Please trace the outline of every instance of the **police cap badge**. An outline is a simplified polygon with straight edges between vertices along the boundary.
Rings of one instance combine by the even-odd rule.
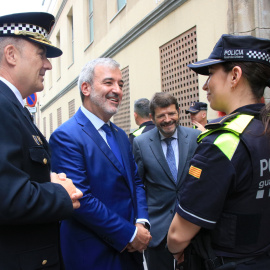
[[[225,34],[224,33],[216,44],[212,52],[208,58],[188,65],[188,66],[197,73],[204,75],[209,75],[208,67],[217,64],[225,62],[256,62],[264,64],[270,66],[270,40],[261,38],[257,38],[252,36],[237,36]]]
[[[42,12],[28,12],[26,13],[18,13],[0,16],[0,37],[9,37],[7,36],[15,37],[19,37],[27,39],[29,41],[41,44],[46,47],[47,52],[46,55],[49,58],[57,57],[62,55],[62,51],[58,48],[52,45],[48,39],[48,35],[50,32],[53,25],[54,25],[55,19],[53,15],[48,13]]]

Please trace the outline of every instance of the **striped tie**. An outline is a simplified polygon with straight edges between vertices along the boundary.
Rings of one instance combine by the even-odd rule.
[[[175,139],[171,137],[172,138],[165,138],[164,141],[166,142],[167,146],[166,159],[171,172],[173,176],[175,182],[177,182],[177,173],[178,173],[176,165],[175,157],[173,149],[171,143],[172,139],[173,140]]]

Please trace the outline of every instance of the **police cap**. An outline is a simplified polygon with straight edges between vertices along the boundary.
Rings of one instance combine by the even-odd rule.
[[[270,66],[270,40],[261,38],[257,38],[252,36],[236,36],[225,34],[224,33],[216,44],[212,52],[208,58],[188,65],[188,66],[197,73],[204,75],[209,75],[208,67],[217,64],[225,62],[256,62],[264,64]]]
[[[0,16],[0,37],[9,37],[7,36],[15,37],[19,37],[27,39],[29,41],[41,44],[46,47],[47,51],[46,56],[49,58],[57,57],[62,55],[62,51],[58,48],[52,45],[48,39],[48,35],[50,32],[53,25],[54,25],[55,19],[53,15],[48,13],[42,12],[28,12],[26,13],[18,13]]]
[[[207,104],[203,102],[192,102],[190,105],[190,107],[187,111],[186,109],[186,114],[191,113],[197,113],[202,110],[207,110]]]

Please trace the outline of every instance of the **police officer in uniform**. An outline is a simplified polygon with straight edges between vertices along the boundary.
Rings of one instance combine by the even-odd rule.
[[[43,90],[43,82],[46,71],[53,68],[47,57],[59,57],[63,52],[51,44],[47,37],[54,23],[54,16],[48,13],[38,12],[5,15],[0,17],[0,154],[0,195],[1,199],[0,208],[0,270],[37,269],[59,270],[64,268],[61,257],[59,235],[59,221],[69,217],[73,214],[73,209],[79,208],[80,204],[79,200],[83,195],[63,173],[61,177],[54,173],[51,174],[51,163],[49,146],[46,140],[32,121],[29,111],[24,106],[24,99],[32,94]]]
[[[154,128],[155,126],[156,125],[152,122],[150,114],[150,101],[146,98],[143,98],[136,100],[134,104],[134,116],[136,124],[139,125],[139,128],[129,134],[129,140],[132,145],[133,145],[133,142],[134,138]]]
[[[270,173],[269,167],[270,155],[270,142],[261,119],[261,114],[264,104],[259,103],[266,86],[270,86],[270,40],[246,36],[222,35],[213,50],[208,59],[188,65],[191,69],[200,74],[209,76],[203,88],[207,93],[207,98],[212,109],[224,111],[227,115],[211,122],[206,126],[207,130],[198,137],[199,145],[190,163],[189,173],[182,186],[179,196],[179,203],[176,209],[176,214],[171,224],[168,235],[168,248],[174,255],[178,262],[183,261],[183,251],[202,228],[210,231],[212,247],[216,256],[215,264],[212,269],[228,269],[247,270],[270,269],[270,189],[269,185]],[[264,113],[265,119],[269,118],[269,113]],[[230,264],[232,268],[225,267]]]
[[[192,102],[190,105],[190,107],[187,111],[186,109],[186,114],[190,114],[190,118],[193,125],[194,123],[193,129],[198,129],[201,131],[205,131],[205,128],[204,128],[208,121],[207,120],[207,104],[203,102]]]

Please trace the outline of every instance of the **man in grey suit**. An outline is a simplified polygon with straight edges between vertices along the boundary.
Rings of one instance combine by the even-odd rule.
[[[138,166],[139,174],[145,185],[152,239],[145,253],[148,270],[164,269],[169,270],[174,269],[174,259],[167,249],[166,244],[167,233],[175,212],[175,208],[177,201],[177,194],[186,175],[187,175],[189,167],[189,162],[194,153],[197,146],[196,138],[201,133],[198,130],[185,127],[179,125],[180,113],[177,100],[171,94],[161,92],[154,95],[150,103],[150,109],[152,120],[157,127],[135,138],[133,145],[133,150],[136,162]]]

